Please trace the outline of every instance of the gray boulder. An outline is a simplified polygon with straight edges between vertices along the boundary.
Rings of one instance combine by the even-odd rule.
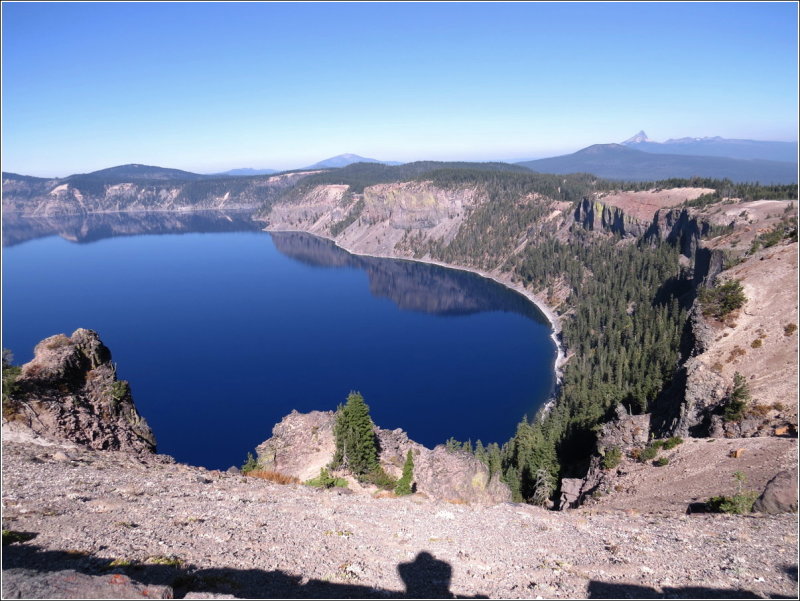
[[[776,514],[790,512],[796,513],[798,508],[798,479],[796,473],[788,471],[780,472],[768,482],[762,494],[756,501],[753,507],[753,511],[770,514]]]

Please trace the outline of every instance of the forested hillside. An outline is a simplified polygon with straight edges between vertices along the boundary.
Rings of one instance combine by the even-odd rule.
[[[620,404],[631,414],[649,413],[669,388],[692,343],[687,319],[700,286],[713,283],[707,253],[698,253],[702,237],[728,231],[697,216],[693,210],[725,202],[770,198],[797,199],[796,186],[770,186],[700,178],[631,183],[610,182],[584,174],[561,176],[511,170],[504,165],[476,165],[415,163],[398,167],[355,165],[334,172],[313,175],[275,199],[262,213],[273,229],[301,229],[336,239],[352,251],[437,261],[502,275],[531,291],[560,314],[561,341],[568,356],[555,402],[538,416],[525,416],[511,440],[488,443],[448,441],[449,446],[474,452],[510,485],[517,500],[542,503],[556,494],[560,478],[585,474],[600,425],[612,418]],[[659,211],[638,227],[638,237],[617,230],[613,222],[595,228],[579,219],[581,203],[613,190],[618,193],[685,188],[696,191],[685,201]],[[323,198],[322,190],[329,190],[334,196]]]

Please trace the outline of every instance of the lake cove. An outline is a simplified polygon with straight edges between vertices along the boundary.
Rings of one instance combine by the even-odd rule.
[[[244,214],[178,213],[88,215],[65,220],[4,218],[3,285],[3,347],[12,349],[18,363],[29,361],[35,344],[47,336],[84,327],[96,330],[113,354],[120,378],[130,381],[136,405],[156,434],[159,452],[170,454],[180,461],[220,469],[242,464],[247,453],[270,436],[273,425],[291,411],[334,410],[353,389],[362,393],[378,426],[405,429],[411,438],[431,448],[451,437],[502,443],[510,437],[524,414],[533,415],[553,389],[555,349],[549,324],[534,305],[518,293],[472,273],[408,261],[354,256],[323,239],[300,233],[265,233]]]

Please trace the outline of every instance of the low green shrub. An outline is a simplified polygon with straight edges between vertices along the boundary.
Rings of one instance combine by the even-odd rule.
[[[252,471],[256,470],[260,467],[256,458],[251,454],[253,453],[248,452],[246,461],[241,467],[241,472],[245,474]]]
[[[744,491],[731,496],[722,496],[712,497],[707,503],[709,511],[720,513],[743,514],[750,513],[755,502],[759,495],[756,491]]]
[[[372,484],[382,489],[393,491],[399,482],[387,474],[381,466],[378,466],[369,472],[358,477],[359,481],[363,483]]]
[[[737,484],[737,492],[732,496],[718,496],[710,498],[707,504],[708,510],[712,512],[738,514],[743,514],[752,512],[752,508],[759,495],[756,491],[744,489],[744,484],[747,478],[745,474],[741,471],[737,471],[732,475]]]
[[[670,460],[666,457],[659,457],[654,463],[654,465],[659,467],[668,465]]]
[[[619,465],[621,461],[622,457],[622,453],[619,447],[613,447],[608,449],[603,457],[602,462],[602,468],[608,470],[613,469]]]
[[[113,382],[110,389],[110,395],[114,401],[119,402],[124,399],[129,392],[130,388],[128,381],[124,380],[119,380]]]
[[[307,480],[304,484],[314,487],[327,489],[336,487],[345,488],[349,487],[346,479],[332,476],[326,468],[321,468],[319,476],[315,478]]]
[[[638,462],[645,463],[655,458],[657,454],[659,449],[659,445],[650,444],[641,451],[638,456]]]
[[[672,437],[663,442],[662,449],[669,450],[683,443],[685,441],[680,437]]]

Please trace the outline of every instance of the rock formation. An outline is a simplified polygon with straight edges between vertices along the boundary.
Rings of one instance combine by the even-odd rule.
[[[77,443],[98,450],[118,450],[139,453],[154,453],[156,446],[155,438],[148,425],[135,408],[128,383],[117,379],[110,351],[100,340],[96,332],[79,328],[70,337],[60,334],[45,339],[35,347],[33,360],[23,366],[17,379],[15,389],[3,402],[3,423],[13,429],[24,425],[39,436]]]
[[[414,479],[416,491],[434,499],[483,504],[490,504],[511,501],[509,488],[496,476],[490,477],[488,468],[470,453],[449,451],[442,444],[431,450],[409,439],[406,433],[400,429],[390,431],[376,427],[375,431],[379,448],[379,460],[386,473],[395,478],[400,477],[407,452],[411,450],[414,456]],[[335,413],[316,411],[305,414],[294,411],[273,428],[273,436],[256,448],[259,465],[265,469],[306,480],[318,476],[321,468],[329,464],[334,454],[335,444],[333,429]]]
[[[798,480],[796,472],[782,471],[767,483],[765,489],[761,495],[756,501],[753,507],[754,511],[771,514],[775,514],[787,512],[792,512],[796,513],[798,509]]]
[[[257,209],[311,172],[295,172],[287,174],[234,178],[226,177],[193,181],[138,179],[133,177],[77,175],[61,179],[44,179],[3,173],[3,211],[29,216],[55,216],[78,215],[96,212],[141,211],[169,211],[207,209]]]

